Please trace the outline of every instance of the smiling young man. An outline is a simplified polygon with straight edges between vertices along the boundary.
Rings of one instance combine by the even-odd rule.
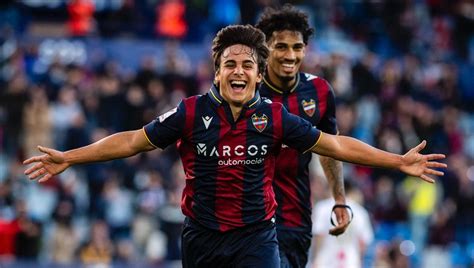
[[[134,155],[140,152],[161,148],[177,143],[186,176],[186,182],[182,197],[181,208],[186,218],[182,234],[183,267],[279,267],[280,263],[274,218],[276,203],[272,187],[276,158],[283,143],[302,152],[308,150],[360,164],[399,169],[408,174],[430,181],[429,174],[439,175],[443,173],[432,168],[446,166],[432,160],[444,158],[437,154],[423,155],[418,152],[425,146],[424,142],[403,156],[382,151],[351,138],[323,134],[308,122],[287,112],[282,105],[261,99],[256,89],[257,84],[261,81],[268,52],[263,33],[252,26],[233,25],[223,28],[214,39],[212,48],[215,70],[215,83],[207,94],[184,99],[177,107],[157,118],[139,130],[116,133],[90,145],[64,152],[48,148],[38,147],[45,154],[25,160],[23,164],[35,164],[24,172],[31,179],[47,180],[75,164],[110,160]]]
[[[283,104],[288,111],[305,119],[322,131],[332,134],[337,134],[337,129],[335,111],[335,99],[333,91],[325,79],[299,71],[304,58],[309,38],[315,31],[309,25],[307,15],[287,3],[280,9],[267,8],[261,15],[257,23],[256,27],[264,32],[270,52],[267,62],[267,67],[260,90],[261,96]],[[276,216],[277,229],[282,267],[305,267],[311,242],[312,221],[311,216],[312,207],[310,187],[309,164],[312,157],[311,153],[302,154],[293,148],[283,147],[277,161],[274,184],[274,189],[278,205]],[[329,157],[320,156],[320,161],[332,191],[336,206],[334,210],[337,218],[337,226],[330,230],[330,234],[338,235],[344,232],[349,224],[350,220],[345,204],[345,197],[341,162]]]

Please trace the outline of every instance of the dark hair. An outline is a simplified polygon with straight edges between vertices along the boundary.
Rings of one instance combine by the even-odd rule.
[[[231,25],[221,29],[217,34],[213,41],[212,50],[212,54],[215,70],[219,70],[220,58],[224,50],[232,45],[239,44],[247,46],[257,53],[257,61],[259,73],[263,73],[266,66],[266,60],[269,54],[269,51],[266,45],[265,36],[260,30],[250,25]]]
[[[265,34],[267,41],[273,36],[273,32],[277,32],[287,30],[299,32],[303,35],[303,42],[307,45],[310,36],[314,33],[314,29],[309,26],[308,16],[303,12],[297,9],[290,4],[285,4],[281,9],[275,9],[270,7],[266,8],[260,17],[256,25],[257,28],[261,30]]]

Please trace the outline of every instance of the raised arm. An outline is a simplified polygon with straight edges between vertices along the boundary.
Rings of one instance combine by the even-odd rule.
[[[444,154],[432,154],[424,155],[419,153],[426,145],[426,141],[421,142],[420,144],[413,148],[404,155],[393,154],[373,147],[356,139],[345,136],[338,136],[322,133],[318,143],[310,151],[321,155],[328,156],[343,161],[361,165],[385,168],[397,169],[409,175],[418,177],[433,184],[434,180],[428,176],[431,175],[442,176],[444,173],[433,168],[446,168],[446,164],[434,161],[445,158]]]
[[[24,161],[23,164],[35,164],[26,170],[25,173],[31,179],[36,179],[41,178],[38,182],[43,182],[60,173],[72,165],[77,164],[104,161],[128,157],[144,151],[148,151],[155,148],[147,139],[143,129],[140,130],[121,132],[106,137],[92,144],[75,149],[63,152],[40,146],[37,148],[44,154],[39,156],[32,157]]]

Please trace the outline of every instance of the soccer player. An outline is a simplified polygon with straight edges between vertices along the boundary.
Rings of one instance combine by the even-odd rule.
[[[403,156],[379,150],[353,138],[322,133],[308,122],[288,112],[281,104],[263,100],[256,90],[257,84],[261,82],[268,54],[264,34],[252,26],[232,25],[219,31],[213,41],[212,52],[215,69],[214,84],[207,94],[184,99],[177,107],[160,116],[139,130],[116,133],[87,146],[63,152],[39,146],[39,150],[45,154],[27,159],[23,164],[35,164],[24,171],[30,178],[45,181],[75,164],[110,160],[134,155],[140,152],[166,147],[177,142],[186,177],[186,182],[182,197],[182,210],[186,218],[182,234],[183,267],[280,267],[275,225],[273,219],[277,203],[272,188],[276,159],[283,143],[302,152],[309,151],[358,164],[397,169],[427,181],[434,182],[428,175],[443,175],[434,168],[447,166],[434,160],[445,158],[442,154],[423,155],[418,152],[427,144],[422,142]]]
[[[261,15],[256,25],[265,35],[270,52],[267,62],[267,68],[263,78],[263,82],[259,90],[262,97],[266,97],[275,102],[282,103],[289,112],[305,119],[322,131],[332,134],[337,134],[334,92],[327,81],[311,74],[300,72],[299,70],[305,55],[305,51],[308,40],[315,30],[309,26],[308,18],[306,14],[287,3],[280,9],[267,8]],[[278,206],[276,213],[277,234],[282,267],[305,267],[311,242],[312,223],[311,218],[311,198],[309,172],[309,164],[312,157],[311,153],[302,154],[293,148],[283,147],[277,161],[274,182],[274,189]],[[320,161],[332,191],[333,197],[336,205],[345,205],[345,198],[342,171],[342,163],[330,157],[320,156]],[[338,225],[330,230],[330,234],[339,235],[345,231],[350,221],[347,209],[342,206],[334,208]]]

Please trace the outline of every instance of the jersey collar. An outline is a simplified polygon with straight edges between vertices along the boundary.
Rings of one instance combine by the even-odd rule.
[[[296,75],[296,82],[294,86],[288,91],[286,91],[278,87],[271,83],[268,73],[268,70],[266,70],[263,79],[263,83],[273,91],[279,94],[286,94],[294,92],[298,86],[300,82],[300,75],[302,75],[298,72]]]
[[[208,95],[212,103],[213,103],[218,106],[222,105],[223,103],[227,103],[220,94],[218,89],[216,85],[213,84],[211,87]],[[261,101],[260,95],[258,90],[256,90],[255,96],[249,101],[245,104],[246,109],[247,108],[253,108],[258,105]]]

